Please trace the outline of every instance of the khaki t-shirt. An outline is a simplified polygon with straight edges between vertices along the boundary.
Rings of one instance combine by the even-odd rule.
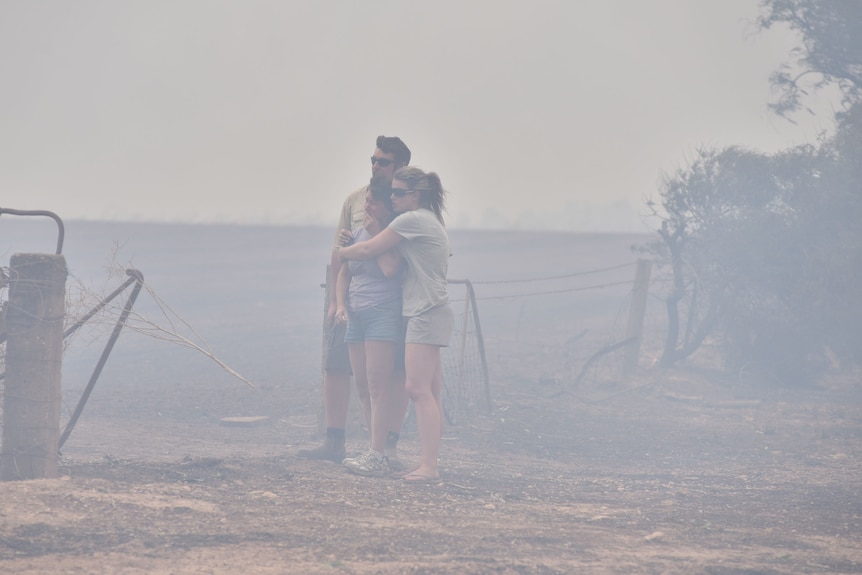
[[[387,226],[405,239],[398,243],[398,249],[407,264],[406,275],[403,286],[403,304],[402,315],[410,317],[418,315],[437,305],[448,302],[447,280],[448,262],[450,251],[448,236],[444,227],[430,209],[420,209],[400,214]]]
[[[350,194],[344,202],[335,235],[333,245],[333,250],[340,246],[339,235],[340,229],[346,229],[352,232],[365,225],[366,221],[365,204],[365,199],[369,186],[366,185]]]

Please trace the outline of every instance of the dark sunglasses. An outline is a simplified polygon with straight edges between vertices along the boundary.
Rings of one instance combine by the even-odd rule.
[[[394,162],[393,161],[393,160],[382,158],[380,158],[372,156],[371,161],[372,165],[376,163],[380,166],[383,167],[387,167]]]
[[[415,192],[415,190],[404,189],[396,188],[392,188],[391,192],[393,196],[399,197],[403,197],[408,194],[411,193]]]

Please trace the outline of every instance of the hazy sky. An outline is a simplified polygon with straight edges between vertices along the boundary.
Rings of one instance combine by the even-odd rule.
[[[0,208],[51,209],[64,218],[335,224],[343,197],[368,180],[376,135],[400,135],[412,150],[415,165],[438,172],[449,193],[450,226],[643,232],[643,198],[656,193],[661,174],[682,166],[698,146],[744,145],[769,152],[812,140],[831,125],[829,110],[791,124],[770,114],[768,74],[787,57],[794,38],[782,29],[755,35],[758,0],[553,0],[508,2],[475,1],[103,0],[0,0]]]

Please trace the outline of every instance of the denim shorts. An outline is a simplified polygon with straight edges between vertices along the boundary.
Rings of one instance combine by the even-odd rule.
[[[358,343],[368,340],[397,342],[403,341],[402,318],[402,304],[400,298],[356,312],[348,310],[348,325],[344,340],[349,343]]]

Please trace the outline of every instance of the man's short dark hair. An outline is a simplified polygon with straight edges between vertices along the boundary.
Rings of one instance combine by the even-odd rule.
[[[385,153],[393,155],[395,162],[405,165],[409,165],[411,157],[411,153],[409,149],[399,137],[388,137],[380,134],[376,141],[376,147]]]

